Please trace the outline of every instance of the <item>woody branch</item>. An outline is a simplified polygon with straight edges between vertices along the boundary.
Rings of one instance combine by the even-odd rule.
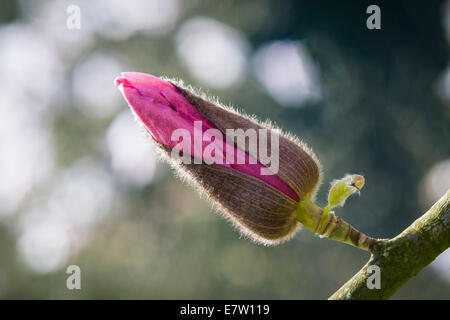
[[[425,267],[429,264],[440,254],[450,247],[450,189],[446,194],[427,211],[423,216],[419,218],[401,233],[394,238],[378,242],[372,251],[372,255],[366,265],[328,299],[334,300],[355,299],[388,299],[410,279],[416,275]],[[374,265],[380,267],[381,283],[381,289],[369,289],[366,282],[372,273],[367,270]]]

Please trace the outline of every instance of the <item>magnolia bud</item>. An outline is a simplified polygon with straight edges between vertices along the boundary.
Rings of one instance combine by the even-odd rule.
[[[300,223],[292,215],[304,197],[313,198],[320,181],[320,165],[314,153],[300,140],[284,133],[270,125],[261,123],[232,109],[224,107],[172,82],[165,81],[150,75],[132,72],[126,72],[116,79],[116,83],[138,119],[164,153],[172,159],[178,154],[182,154],[184,161],[171,161],[174,166],[207,196],[241,232],[255,241],[269,245],[276,244],[291,237],[299,227]],[[240,133],[240,139],[230,139],[230,132]]]

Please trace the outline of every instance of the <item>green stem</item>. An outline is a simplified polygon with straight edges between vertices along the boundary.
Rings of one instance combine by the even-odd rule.
[[[294,218],[310,230],[319,235],[330,239],[348,244],[367,251],[371,252],[379,240],[370,237],[359,231],[337,216],[327,207],[323,209],[311,201],[307,195],[299,204],[298,208],[294,213]]]

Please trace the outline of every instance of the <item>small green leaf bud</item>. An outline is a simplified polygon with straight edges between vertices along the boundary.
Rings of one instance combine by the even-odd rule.
[[[329,210],[330,210],[338,206],[343,206],[347,198],[351,195],[355,193],[359,193],[364,185],[365,180],[363,176],[359,175],[346,175],[345,177],[339,180],[335,180],[332,184],[328,197],[328,206]]]

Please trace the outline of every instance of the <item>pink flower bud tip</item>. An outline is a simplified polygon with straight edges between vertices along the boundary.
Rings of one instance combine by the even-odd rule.
[[[121,77],[115,78],[115,83],[122,92],[125,98],[137,117],[141,120],[149,132],[156,141],[169,147],[176,145],[176,141],[171,141],[171,136],[173,131],[179,128],[185,128],[193,131],[193,121],[202,119],[198,113],[178,92],[177,88],[170,83],[151,75],[134,72],[124,72]],[[179,117],[178,112],[183,114]]]

